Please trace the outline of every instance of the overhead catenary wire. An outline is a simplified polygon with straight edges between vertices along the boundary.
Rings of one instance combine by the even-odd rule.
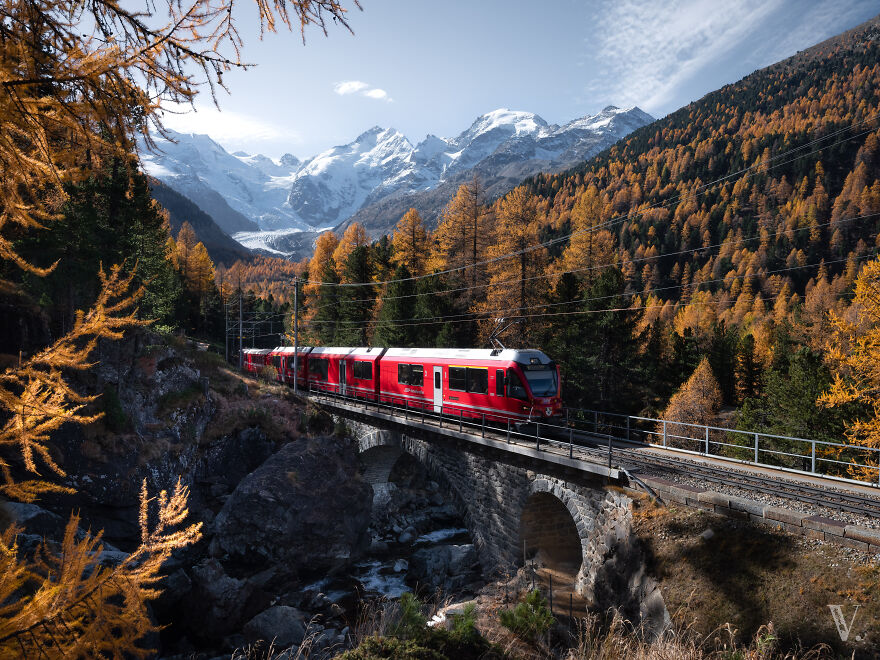
[[[533,245],[523,249],[478,262],[465,265],[428,274],[375,282],[362,282],[340,283],[305,280],[301,283],[305,285],[338,287],[349,287],[381,286],[393,283],[422,280],[489,264],[566,241],[579,234],[601,230],[624,222],[652,210],[666,207],[674,203],[678,203],[690,197],[695,197],[712,187],[742,174],[775,168],[792,162],[796,160],[868,134],[875,129],[870,129],[856,134],[783,162],[774,164],[756,163],[703,184],[685,195],[679,195],[668,200],[617,218],[612,218],[605,222]],[[864,119],[814,139],[806,143],[770,157],[766,162],[771,163],[776,160],[800,151],[820,142],[875,120],[880,116],[879,112]]]
[[[658,287],[640,292],[628,294],[620,293],[603,296],[582,298],[556,303],[546,303],[521,307],[515,307],[425,318],[420,320],[425,322],[418,325],[428,324],[432,325],[451,321],[472,323],[499,315],[503,312],[521,310],[536,309],[571,304],[582,304],[622,297],[634,297],[665,290],[671,290],[692,287],[698,287],[703,285],[724,282],[726,278],[719,278],[714,280],[705,281],[697,285],[689,284],[672,285],[664,287]],[[766,271],[764,275],[770,275],[850,261],[848,257],[835,260],[817,262],[770,271]],[[314,319],[305,321],[310,324],[350,324],[363,325],[362,321],[323,321]],[[647,307],[631,306],[618,310],[606,309],[584,310],[584,313],[600,313],[610,311],[636,311]],[[400,328],[411,324],[404,323],[413,319],[382,319],[381,322],[394,323]],[[874,251],[854,258],[859,261],[876,256]],[[756,276],[744,274],[735,276],[731,279],[735,280]],[[685,305],[704,304],[700,301],[686,303]],[[503,315],[508,319],[521,318],[525,317]],[[778,296],[771,296],[767,299],[774,299]],[[555,315],[548,312],[547,316]],[[461,318],[466,316],[474,318]],[[665,306],[665,302],[659,306]]]
[[[790,232],[801,232],[880,216],[880,212],[828,221],[814,225],[780,230],[763,236],[759,234],[752,236],[705,246],[672,252],[660,253],[650,256],[610,262],[574,269],[555,271],[548,271],[542,274],[525,278],[513,278],[497,282],[489,282],[448,289],[395,296],[380,296],[383,301],[406,299],[428,295],[438,295],[501,286],[507,284],[554,278],[567,274],[576,274],[596,270],[604,269],[610,266],[622,266],[712,250],[716,248],[739,245],[747,242],[761,240],[765,238],[772,238]],[[309,308],[313,311],[338,306],[338,302]],[[346,300],[343,303],[373,302],[374,298]]]

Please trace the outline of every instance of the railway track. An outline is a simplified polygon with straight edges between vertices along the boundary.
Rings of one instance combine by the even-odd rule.
[[[612,443],[612,461],[635,475],[657,472],[679,476],[698,478],[710,483],[754,492],[850,513],[880,518],[880,491],[876,497],[845,490],[839,485],[817,486],[794,480],[785,473],[766,475],[747,471],[748,467],[706,464],[692,459],[663,456],[647,447],[635,449],[626,440],[614,439]],[[508,441],[519,444],[538,444],[542,450],[584,459],[597,463],[608,462],[607,438],[581,432],[572,433],[572,444],[565,440],[543,437],[533,438],[527,433],[514,432]],[[462,429],[506,442],[508,436],[505,431],[495,427],[444,415],[445,428],[453,428],[459,423]],[[440,428],[442,423],[434,413],[416,415],[412,419]],[[374,403],[365,406],[362,401],[346,399],[345,403],[358,405],[368,413],[377,409]],[[398,407],[382,405],[380,410],[404,417],[412,413],[404,413]],[[331,405],[339,398],[319,397]]]
[[[672,458],[653,453],[648,449],[640,450],[622,447],[617,443],[613,448],[613,455],[622,466],[639,474],[644,470],[699,478],[714,484],[749,490],[772,496],[808,503],[843,511],[880,518],[880,497],[873,497],[853,492],[846,492],[835,486],[823,487],[790,480],[783,474],[768,476],[748,472],[742,468],[733,468],[709,465],[692,460]],[[607,460],[607,448],[586,449],[590,456],[600,460]],[[596,442],[596,437],[581,436],[580,441]]]

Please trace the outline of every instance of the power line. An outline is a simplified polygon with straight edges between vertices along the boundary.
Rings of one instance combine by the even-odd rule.
[[[697,292],[700,286],[724,282],[727,278],[718,278],[695,284],[681,284],[655,288],[632,294],[619,293],[611,295],[577,299],[558,303],[547,303],[522,307],[514,307],[488,310],[460,314],[431,317],[422,320],[431,325],[448,321],[471,322],[482,320],[497,315],[507,311],[538,309],[563,305],[588,303],[626,296],[632,297],[638,295],[685,288],[693,286]],[[849,261],[848,256],[847,258],[795,266],[766,272],[762,275],[770,275]],[[324,321],[310,320],[310,324],[350,324],[363,325],[362,321]],[[381,319],[382,323],[394,323],[399,328],[410,324],[404,323],[413,319]],[[875,255],[872,253],[856,257],[857,261],[872,257]],[[745,274],[734,276],[731,280],[740,280],[751,276]],[[503,315],[507,318],[518,318],[520,317]],[[601,310],[590,310],[600,312],[613,310]],[[629,307],[628,309],[640,309],[637,307]]]
[[[398,296],[381,296],[382,301],[403,299],[431,295],[438,295],[501,286],[522,281],[531,281],[559,277],[565,274],[575,274],[594,270],[598,270],[619,265],[616,261],[574,269],[548,272],[543,274],[522,279],[514,278],[497,282],[492,282],[431,292],[409,294]],[[747,242],[761,240],[765,237],[759,234],[755,236],[717,243],[712,245],[636,258],[620,262],[620,266],[651,261],[693,253],[707,251],[727,246],[740,245]],[[792,232],[801,232],[833,225],[880,216],[879,212],[848,218],[844,218],[817,224],[813,226],[799,227],[790,230],[784,229],[766,235],[766,239]],[[310,308],[310,312],[349,303],[372,302],[376,298],[346,300],[339,302]]]

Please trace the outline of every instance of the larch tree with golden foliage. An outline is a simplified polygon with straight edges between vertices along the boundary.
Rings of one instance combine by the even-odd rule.
[[[547,261],[547,253],[544,247],[539,246],[539,224],[535,198],[521,185],[498,202],[496,217],[497,240],[489,249],[487,255],[492,261],[487,267],[489,277],[486,297],[474,310],[497,317],[512,317],[520,321],[512,333],[522,345],[526,345],[531,337],[531,315],[540,313],[539,305],[546,300],[547,288],[546,278],[542,277]],[[483,334],[495,325],[494,320],[483,324]]]
[[[854,419],[847,427],[847,437],[851,443],[880,450],[880,260],[873,260],[864,265],[855,283],[855,295],[850,309],[844,314],[830,313],[833,330],[827,348],[826,358],[834,373],[834,380],[830,389],[819,398],[819,403],[828,407],[842,406],[856,402],[868,407],[871,413],[866,419]],[[876,468],[866,468],[850,467],[851,474],[877,482],[877,452],[872,452],[863,461]]]
[[[672,397],[662,415],[663,419],[673,423],[667,424],[665,429],[668,436],[677,436],[700,439],[699,430],[682,424],[713,425],[722,402],[720,389],[709,362],[705,356],[690,377]],[[688,449],[696,449],[695,443],[679,439],[668,443]],[[657,431],[663,433],[662,425]]]
[[[365,229],[360,223],[356,222],[348,227],[344,233],[342,238],[334,250],[332,255],[338,275],[343,282],[346,282],[345,265],[350,255],[358,248],[365,248],[369,246],[370,241]]]
[[[415,208],[410,208],[399,221],[394,230],[392,242],[394,250],[392,261],[396,266],[405,266],[412,276],[419,276],[424,274],[428,250],[429,238],[421,216]]]
[[[491,245],[494,234],[491,220],[483,205],[483,187],[476,175],[469,184],[462,184],[454,197],[444,209],[437,229],[434,233],[434,247],[428,265],[428,270],[437,271],[452,269],[461,269],[458,279],[475,288],[483,279],[486,269],[479,264],[485,260],[487,248]]]
[[[563,270],[573,271],[590,286],[602,269],[615,263],[615,248],[614,237],[608,229],[601,227],[603,205],[601,196],[595,185],[590,185],[577,199],[571,211],[571,237],[562,258]]]
[[[53,268],[36,268],[17,252],[14,241],[25,233],[50,227],[60,217],[70,184],[79,183],[113,159],[126,157],[138,134],[149,143],[151,125],[161,132],[160,110],[163,102],[191,102],[202,84],[215,91],[229,70],[244,66],[240,56],[242,41],[231,0],[160,0],[156,2],[11,0],[0,4],[0,258],[36,275],[45,275]],[[179,484],[171,494],[161,492],[153,505],[144,487],[141,497],[141,545],[113,569],[100,567],[101,535],[78,535],[78,518],[72,515],[60,549],[44,547],[33,556],[26,556],[16,544],[19,527],[7,527],[0,539],[0,657],[144,657],[152,653],[139,644],[155,628],[145,604],[159,594],[160,569],[173,550],[198,540],[200,524],[187,525],[187,490]],[[92,352],[100,339],[119,339],[124,328],[140,325],[135,304],[143,291],[130,292],[132,278],[116,266],[101,275],[101,291],[92,309],[78,312],[73,329],[47,348],[0,374],[0,462],[3,478],[0,488],[5,496],[29,502],[46,490],[64,490],[41,475],[65,476],[50,450],[51,434],[65,423],[89,424],[97,418],[85,411],[94,398],[77,393],[65,380],[64,372],[89,369]],[[325,31],[330,20],[346,27],[345,10],[338,0],[256,0],[262,32],[298,26],[304,35],[309,24]],[[15,482],[10,467],[17,458],[34,478]]]

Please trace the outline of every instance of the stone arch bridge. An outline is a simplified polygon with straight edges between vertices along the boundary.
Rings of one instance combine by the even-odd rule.
[[[417,461],[450,495],[463,518],[476,546],[485,573],[500,575],[513,573],[528,560],[574,578],[576,592],[596,608],[618,607],[628,619],[653,626],[669,617],[654,581],[646,576],[641,550],[631,534],[632,515],[627,494],[615,485],[617,473],[603,468],[592,472],[479,443],[460,439],[454,431],[440,434],[424,430],[418,423],[385,423],[381,420],[355,414],[346,415],[361,454],[363,477],[375,487],[388,481],[396,462],[405,454]]]

